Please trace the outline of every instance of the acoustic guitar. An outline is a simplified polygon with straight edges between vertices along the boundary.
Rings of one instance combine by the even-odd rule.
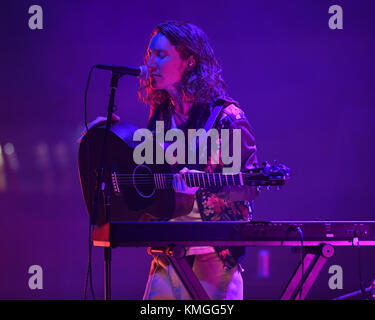
[[[136,164],[133,159],[133,151],[139,142],[133,141],[133,134],[138,128],[128,123],[120,123],[112,126],[107,138],[107,148],[103,158],[103,144],[105,133],[104,125],[92,128],[82,139],[79,149],[79,171],[82,190],[87,208],[89,213],[92,213],[97,186],[98,169],[102,165],[108,170],[103,173],[105,183],[110,185],[111,193],[110,221],[166,220],[176,216],[186,214],[191,211],[194,201],[194,196],[174,192],[172,182],[174,173],[173,166],[166,164]],[[228,186],[248,186],[269,188],[275,186],[282,186],[289,179],[290,171],[286,166],[275,162],[271,164],[266,162],[261,165],[255,164],[253,169],[245,173],[241,172],[233,174],[223,173],[192,173],[181,174],[188,187],[210,188]],[[105,215],[103,194],[101,191],[98,202],[96,224],[101,225],[106,222]],[[105,186],[100,186],[103,191]]]

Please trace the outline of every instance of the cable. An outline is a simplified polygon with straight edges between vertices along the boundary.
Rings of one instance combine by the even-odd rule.
[[[92,230],[94,226],[91,222],[91,213],[90,211],[89,220],[89,232],[88,239],[89,243],[88,262],[85,280],[84,289],[84,300],[88,299],[87,298],[87,290],[88,280],[90,280],[90,287],[92,298],[96,300],[93,288],[92,277],[92,270],[91,266],[92,266],[91,262],[92,258]],[[87,134],[89,130],[87,122],[87,95],[92,73],[96,66],[91,67],[86,85],[84,97],[84,118],[86,133]],[[89,143],[87,143],[87,159],[88,167],[87,165],[88,171],[88,185],[91,186],[90,177],[91,177],[90,160],[90,152]],[[92,199],[91,194],[91,190],[88,190],[89,194],[87,198]]]
[[[301,243],[301,281],[299,287],[299,300],[302,300],[302,291],[303,287],[304,269],[303,264],[304,254],[303,237],[303,233],[300,227],[296,227],[295,232],[296,230],[299,234]],[[297,294],[298,296],[298,291]]]
[[[93,225],[90,222],[89,224],[89,247],[88,262],[86,276],[85,280],[84,293],[84,300],[88,299],[87,298],[87,287],[88,279],[90,279],[90,285],[91,293],[93,300],[96,300],[95,295],[93,290],[92,277],[92,270],[91,266],[92,266],[91,262],[92,254],[91,256],[92,246],[92,237],[91,239]]]
[[[358,250],[358,263],[359,281],[360,282],[359,284],[360,288],[363,298],[366,298],[366,290],[364,287],[362,278],[361,265],[360,249],[360,245],[358,237],[356,231],[354,231],[353,238],[353,242],[354,246],[356,243]]]
[[[92,66],[94,67],[91,67],[86,85],[84,97],[84,120],[85,124],[86,132],[87,133],[89,129],[88,130],[87,117],[87,96],[89,85],[91,79],[91,75],[93,71],[96,67],[97,66]]]
[[[299,294],[299,300],[301,300],[302,296],[303,281],[304,275],[304,263],[303,265],[304,255],[303,237],[303,233],[301,227],[291,226],[287,229],[286,234],[286,239],[287,241],[289,237],[289,233],[293,231],[294,232],[298,232],[300,238],[301,246],[301,279],[299,284],[299,288],[297,290],[296,295],[296,299],[298,296],[298,292]]]

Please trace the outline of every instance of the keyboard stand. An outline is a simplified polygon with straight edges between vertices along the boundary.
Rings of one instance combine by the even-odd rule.
[[[148,253],[153,256],[160,255],[166,255],[181,281],[190,295],[193,300],[211,300],[206,292],[190,266],[186,260],[185,256],[186,252],[185,248],[180,246],[171,246],[169,247],[164,247],[160,248],[150,247],[148,249]]]
[[[334,249],[332,245],[322,243],[318,246],[310,247],[304,247],[303,266],[303,278],[301,282],[302,266],[300,262],[288,283],[281,296],[280,300],[303,300],[308,293],[315,281],[326,262],[330,258],[334,255]],[[302,294],[300,297],[300,288],[302,284]],[[300,251],[301,247],[296,248]]]

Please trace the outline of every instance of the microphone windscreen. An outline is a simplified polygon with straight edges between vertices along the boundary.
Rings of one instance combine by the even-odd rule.
[[[138,77],[143,79],[147,79],[149,76],[149,69],[144,65],[143,65],[139,67],[141,71]]]

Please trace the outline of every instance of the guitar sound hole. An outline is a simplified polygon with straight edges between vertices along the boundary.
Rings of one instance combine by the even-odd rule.
[[[134,169],[133,176],[133,181],[134,187],[139,195],[144,198],[149,198],[153,196],[155,192],[155,188],[154,183],[153,174],[150,168],[144,165],[139,165]]]

